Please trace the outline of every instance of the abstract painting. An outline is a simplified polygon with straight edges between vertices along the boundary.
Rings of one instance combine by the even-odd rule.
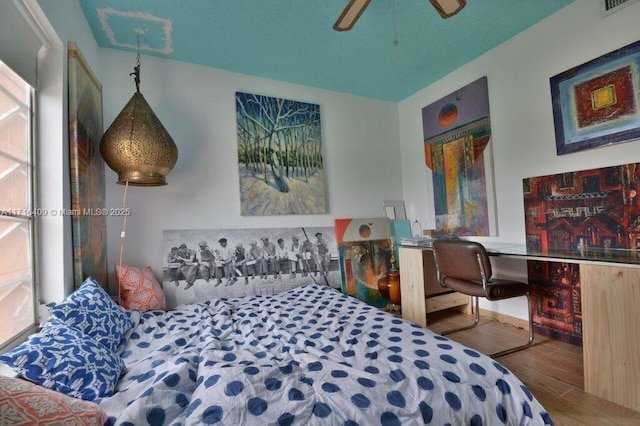
[[[332,227],[306,227],[300,228],[219,229],[203,230],[164,230],[163,286],[169,307],[185,303],[208,300],[214,297],[235,297],[276,294],[300,286],[313,283],[340,288],[340,278],[337,245]]]
[[[493,176],[492,150],[487,78],[484,77],[423,108],[422,114],[425,162],[432,174],[436,228],[452,235],[469,236],[497,236]]]
[[[523,179],[523,187],[527,252],[533,254],[563,253],[568,258],[586,257],[590,258],[627,259],[630,251],[640,250],[640,204],[638,200],[640,189],[640,162],[614,166],[554,174]],[[534,314],[534,327],[538,333],[556,338],[577,345],[582,345],[581,293],[579,264],[555,262],[528,261],[528,271]]]
[[[306,214],[327,213],[320,113],[319,105],[252,94],[236,92],[236,101],[238,152],[241,204],[241,216],[254,216]]]
[[[391,255],[390,243],[391,235],[391,221],[387,218],[372,218],[354,219],[335,219],[335,229],[342,275],[342,281],[341,286],[342,292],[377,307],[385,307],[389,301],[378,291],[378,282],[381,278],[386,277],[386,273],[391,267],[390,261]]]
[[[527,264],[529,283],[532,289],[531,298],[534,327],[536,333],[556,339],[578,346],[582,346],[582,324],[581,301],[580,272],[579,264],[558,262],[534,261],[529,260]]]
[[[99,144],[103,133],[101,85],[93,73],[77,46],[73,43],[69,43],[68,52],[68,88],[69,140],[71,192],[71,205],[74,271],[74,282],[76,287],[80,286],[88,276],[93,276],[102,286],[107,287],[107,250],[106,217],[102,215],[93,215],[84,213],[99,211],[105,207],[105,164],[99,152]]]
[[[567,172],[523,179],[526,238],[528,251],[545,254],[549,251],[558,252],[575,252],[586,251],[596,258],[600,254],[610,257],[618,253],[625,255],[617,249],[638,249],[640,240],[640,204],[637,196],[640,191],[640,162],[594,169]]]
[[[640,62],[640,40],[550,78],[557,154],[560,155],[628,141],[640,138],[640,76],[639,72]]]

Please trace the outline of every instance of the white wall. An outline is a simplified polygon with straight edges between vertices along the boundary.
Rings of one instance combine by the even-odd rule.
[[[476,239],[480,241],[525,243],[525,232],[522,178],[609,166],[640,161],[640,147],[637,141],[561,156],[556,155],[555,140],[549,81],[550,77],[640,39],[640,3],[633,4],[605,18],[600,17],[599,0],[577,0],[565,8],[399,103],[400,143],[402,160],[403,194],[409,217],[417,219],[427,228],[435,227],[432,199],[433,195],[430,177],[425,166],[422,141],[421,108],[486,75],[488,79],[498,220],[498,237]],[[496,264],[501,273],[512,277],[526,277],[526,262],[500,260]],[[492,308],[515,316],[526,318],[526,307],[523,303],[502,302]]]
[[[201,66],[142,55],[141,92],[178,146],[179,158],[174,170],[167,176],[168,186],[147,188],[129,187],[127,206],[131,207],[132,215],[128,217],[123,263],[138,266],[151,266],[160,279],[164,257],[162,242],[163,229],[265,228],[299,226],[333,226],[333,219],[344,217],[381,217],[383,199],[398,199],[401,195],[400,155],[397,142],[398,128],[397,103],[385,102],[238,74]],[[320,215],[241,217],[237,155],[235,91],[240,91],[320,104],[329,213]],[[136,90],[130,74],[135,64],[134,54],[104,48],[101,57],[105,130]],[[120,239],[123,217],[108,217],[109,270],[112,276],[114,263],[119,259]],[[116,184],[116,173],[107,170],[107,207],[121,207],[125,187]],[[113,276],[110,280],[113,289]]]

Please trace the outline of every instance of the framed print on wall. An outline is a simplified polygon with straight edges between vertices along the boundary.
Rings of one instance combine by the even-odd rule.
[[[238,152],[238,162],[240,182],[241,216],[254,216],[306,214],[321,214],[327,212],[321,128],[320,105],[246,93],[236,92],[236,101]]]
[[[99,145],[103,133],[102,100],[101,85],[78,48],[73,42],[68,45],[68,88],[69,144],[71,191],[72,238],[73,242],[74,282],[77,289],[87,277],[93,276],[104,288],[107,284],[107,252],[106,215],[84,215],[88,211],[96,211],[105,207],[105,164],[100,154]]]
[[[433,200],[437,229],[453,235],[464,236],[497,236],[493,172],[492,147],[487,78],[483,77],[423,108],[422,113],[425,161],[427,168],[431,170],[433,181]]]
[[[557,155],[561,155],[608,145],[625,142],[640,138],[640,115],[639,111],[640,95],[639,69],[640,65],[640,41],[638,41],[554,76],[550,80],[555,131]]]

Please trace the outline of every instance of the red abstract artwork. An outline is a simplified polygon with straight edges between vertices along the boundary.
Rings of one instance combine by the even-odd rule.
[[[618,119],[636,113],[636,107],[632,79],[633,74],[630,65],[576,85],[574,89],[576,100],[578,127],[582,128],[604,122]]]
[[[638,99],[640,75],[640,40],[563,72],[550,78],[557,155],[561,155],[608,145],[640,139],[640,97]]]

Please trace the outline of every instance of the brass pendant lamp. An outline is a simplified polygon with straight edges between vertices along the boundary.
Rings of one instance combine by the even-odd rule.
[[[126,184],[136,186],[158,186],[167,185],[166,176],[172,169],[177,161],[178,155],[177,147],[173,140],[140,92],[140,53],[138,53],[134,72],[130,74],[134,76],[136,87],[136,92],[122,110],[104,134],[100,143],[100,152],[108,166],[118,174],[118,184]]]

